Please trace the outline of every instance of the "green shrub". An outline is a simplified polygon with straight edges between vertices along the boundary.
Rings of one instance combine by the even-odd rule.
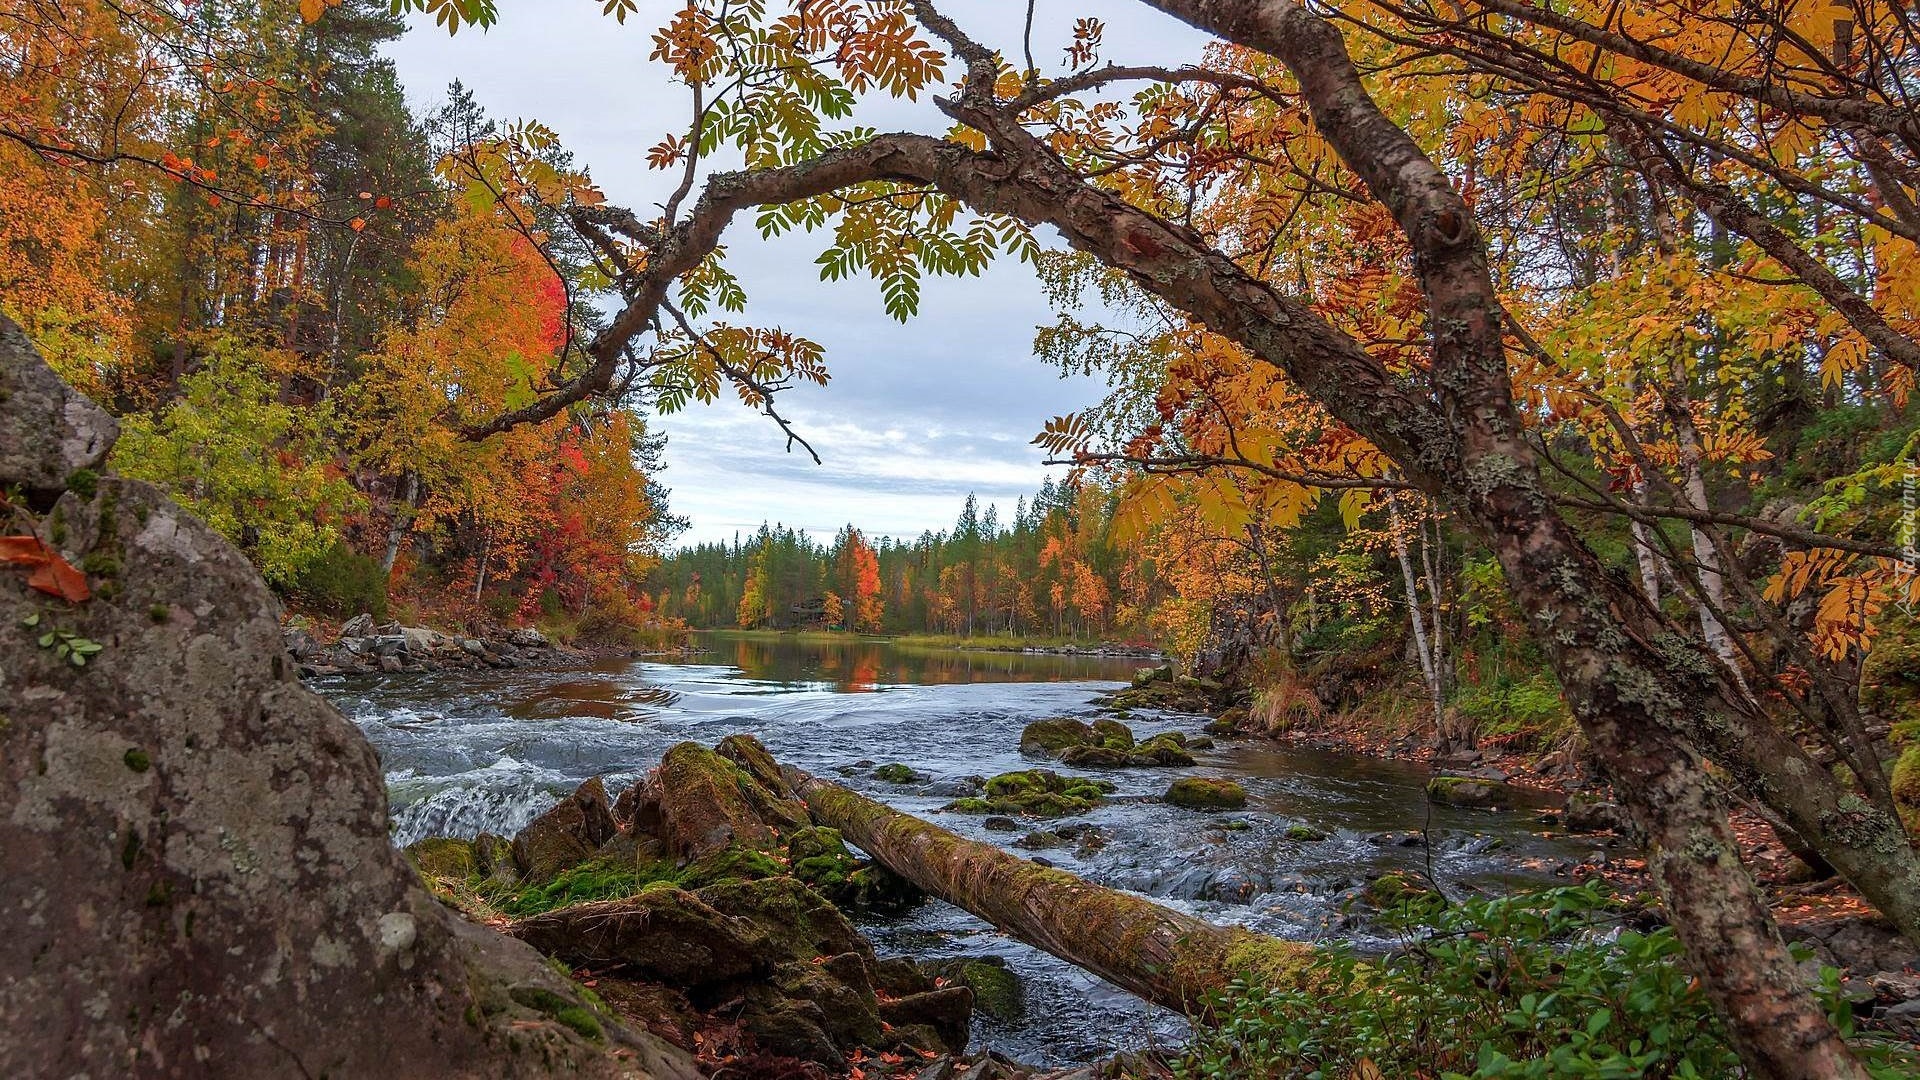
[[[264,364],[265,352],[228,335],[211,342],[201,370],[180,381],[179,394],[158,416],[126,416],[111,462],[123,475],[160,484],[177,500],[246,553],[269,581],[284,589],[339,539],[335,522],[362,506],[364,499],[329,468],[332,413],[328,406],[295,407],[282,403]]]
[[[321,613],[346,618],[364,612],[372,614],[377,622],[386,621],[388,603],[387,576],[376,558],[359,554],[343,543],[336,543],[322,552],[298,572],[289,592],[305,606]]]
[[[1671,1077],[1732,1078],[1743,1074],[1717,1017],[1680,962],[1680,945],[1668,928],[1645,933],[1623,928],[1615,905],[1593,885],[1448,906],[1403,906],[1390,917],[1409,942],[1400,955],[1367,963],[1345,945],[1318,952],[1303,982],[1312,989],[1282,990],[1237,983],[1213,1003],[1214,1024],[1199,1029],[1177,1072],[1186,1079],[1303,1080],[1361,1075],[1434,1077],[1455,1080]],[[1856,1039],[1856,1048],[1877,1078],[1912,1076],[1913,1060],[1886,1042]],[[1828,969],[1826,1001],[1843,1034],[1853,1035],[1851,1011],[1838,995],[1838,973]]]
[[[1498,678],[1487,682],[1462,686],[1453,696],[1450,705],[1471,721],[1476,735],[1496,738],[1522,735],[1522,741],[1539,741],[1572,731],[1573,723],[1560,686],[1549,672],[1539,671],[1521,679]]]

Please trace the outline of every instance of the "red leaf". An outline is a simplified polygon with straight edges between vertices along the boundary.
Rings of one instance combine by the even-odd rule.
[[[85,602],[91,594],[84,574],[32,534],[0,537],[0,562],[31,569],[27,584],[32,588],[74,603]]]

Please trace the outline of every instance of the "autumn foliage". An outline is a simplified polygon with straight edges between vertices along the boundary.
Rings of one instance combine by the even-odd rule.
[[[565,634],[661,626],[640,584],[672,525],[651,476],[661,442],[614,396],[478,441],[465,430],[531,400],[579,360],[569,349],[585,317],[578,299],[599,286],[583,264],[551,249],[542,192],[588,190],[542,129],[488,120],[457,85],[447,106],[424,116],[409,111],[379,45],[401,29],[386,7],[351,0],[297,12],[273,2],[227,9],[201,39],[174,36],[171,7],[15,2],[6,7],[0,45],[10,69],[0,128],[0,310],[21,323],[61,373],[124,417],[116,468],[163,484],[250,554],[293,603],[341,618],[394,600],[452,621],[542,621]]]

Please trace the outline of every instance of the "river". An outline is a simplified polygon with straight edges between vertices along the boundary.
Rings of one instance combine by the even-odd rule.
[[[358,723],[380,753],[389,786],[396,842],[488,831],[510,835],[587,777],[601,775],[613,792],[645,773],[669,746],[686,739],[712,744],[733,731],[754,733],[782,760],[825,775],[973,838],[1008,846],[1024,834],[988,831],[979,817],[939,813],[954,780],[1033,766],[1016,748],[1023,725],[1046,717],[1096,714],[1091,700],[1131,676],[1140,660],[911,648],[892,644],[701,634],[698,651],[666,660],[604,661],[569,669],[423,673],[322,679],[315,686]],[[1389,945],[1345,910],[1365,881],[1393,868],[1427,872],[1452,892],[1495,891],[1554,881],[1541,868],[1579,857],[1592,845],[1541,835],[1528,816],[1430,806],[1422,766],[1279,746],[1262,740],[1232,740],[1199,754],[1195,769],[1132,769],[1104,773],[1119,792],[1083,820],[1107,840],[1098,850],[1059,846],[1040,857],[1102,884],[1137,891],[1215,921],[1239,923],[1291,939],[1351,939],[1366,949]],[[879,950],[923,956],[1000,954],[1026,983],[1025,1018],[1009,1025],[978,1017],[975,1042],[1037,1065],[1076,1062],[1183,1035],[1181,1020],[996,931],[964,912],[936,901],[906,915],[862,923]],[[1247,810],[1209,816],[1154,801],[1173,776],[1231,776],[1250,792]],[[901,786],[875,780],[859,762],[908,764],[931,779]],[[1135,715],[1138,736],[1173,729],[1196,733],[1203,717]],[[1326,833],[1325,841],[1288,838],[1296,824]]]

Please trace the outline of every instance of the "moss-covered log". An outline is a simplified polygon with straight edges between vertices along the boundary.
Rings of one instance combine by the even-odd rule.
[[[1136,896],[1094,885],[1066,872],[1025,861],[993,846],[970,840],[836,785],[789,768],[786,778],[819,824],[836,829],[883,865],[927,891],[965,909],[1010,934],[1155,1003],[1189,1014],[1200,1012],[1205,996],[1243,974],[1273,985],[1293,985],[1299,980],[1312,948],[1237,928],[1219,927]]]

